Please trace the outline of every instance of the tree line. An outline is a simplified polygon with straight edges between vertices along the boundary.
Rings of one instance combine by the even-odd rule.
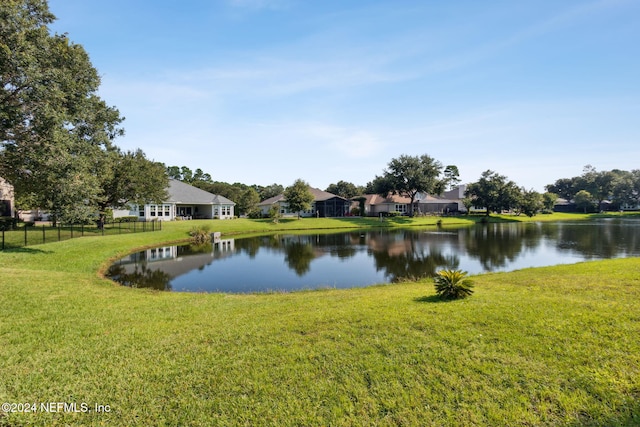
[[[558,198],[563,198],[574,203],[577,208],[586,212],[604,208],[603,201],[611,201],[607,209],[616,210],[624,206],[640,206],[640,169],[629,172],[618,170],[598,172],[591,166],[586,166],[581,176],[559,180],[546,186],[547,192],[542,193],[520,186],[505,176],[491,170],[484,171],[478,180],[467,185],[463,202],[468,211],[474,208],[482,210],[488,215],[493,212],[510,211],[517,215],[533,216],[539,213],[552,213]],[[452,165],[443,167],[442,163],[425,154],[420,156],[402,155],[391,160],[382,174],[363,186],[341,180],[328,186],[325,191],[350,199],[366,194],[379,194],[384,197],[394,194],[410,199],[409,205],[413,206],[419,192],[437,196],[460,183],[458,166]],[[237,183],[214,182],[209,175],[198,169],[193,173],[187,166],[166,168],[170,177],[184,181],[210,192],[222,195],[238,203],[238,213],[259,217],[258,203],[276,195],[285,193],[294,205],[292,211],[307,210],[313,198],[304,193],[309,184],[299,179],[291,186],[286,188],[279,184],[273,184],[269,186],[249,185]],[[413,215],[413,208],[407,214]]]
[[[582,175],[570,178],[562,178],[546,186],[547,190],[569,201],[573,201],[578,208],[585,211],[606,209],[617,210],[626,207],[637,208],[640,204],[640,169],[629,171],[615,169],[610,171],[597,171],[591,164],[584,167]],[[605,207],[604,201],[608,202]]]

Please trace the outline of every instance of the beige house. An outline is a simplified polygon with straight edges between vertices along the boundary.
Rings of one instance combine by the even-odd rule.
[[[5,178],[0,177],[0,217],[13,217],[15,208],[14,189],[12,185],[4,179]]]
[[[386,215],[390,213],[398,213],[402,215],[408,215],[413,210],[414,214],[421,213],[444,214],[467,211],[462,202],[466,186],[462,185],[444,193],[440,196],[433,196],[421,193],[417,194],[412,208],[410,198],[397,195],[390,194],[385,197],[375,194],[364,195],[365,201],[365,216],[373,216]]]
[[[386,198],[377,194],[368,194],[368,195],[361,196],[365,198],[364,206],[365,210],[365,216],[378,216],[381,214],[386,215],[390,213],[408,214],[410,211],[410,198],[397,195],[388,195]]]

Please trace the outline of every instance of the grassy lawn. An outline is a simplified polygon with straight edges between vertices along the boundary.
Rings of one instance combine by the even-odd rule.
[[[107,265],[106,260],[146,245],[184,239],[194,225],[207,223],[192,221],[166,223],[160,232],[84,238],[0,252],[0,402],[37,403],[37,413],[0,413],[0,426],[39,425],[345,425],[541,425],[592,426],[640,425],[640,259],[611,260],[475,276],[476,293],[465,301],[439,302],[429,281],[353,289],[250,295],[164,293],[118,286],[95,273]],[[208,222],[214,231],[233,233],[381,225],[375,220],[281,220],[281,224],[244,220]],[[45,412],[39,404],[53,402],[77,403],[78,412]],[[386,226],[434,225],[438,218],[401,219],[390,220]],[[445,225],[473,221],[463,217],[442,219]],[[108,406],[109,411],[95,412],[95,404]]]

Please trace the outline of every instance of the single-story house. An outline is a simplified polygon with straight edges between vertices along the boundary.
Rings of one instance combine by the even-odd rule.
[[[592,206],[587,208],[588,212],[604,211],[621,210],[625,211],[634,210],[639,210],[640,206],[636,206],[625,204],[621,206],[609,200],[602,200],[598,207],[596,202],[593,202]],[[577,206],[574,200],[568,200],[564,198],[558,198],[555,202],[553,210],[557,212],[569,213],[578,212],[582,213],[586,210]]]
[[[14,217],[14,189],[12,185],[4,179],[5,178],[0,177],[0,216],[9,217]]]
[[[620,210],[627,211],[636,211],[640,210],[640,205],[639,203],[633,204],[626,203],[620,206]]]
[[[417,206],[417,210],[422,213],[437,213],[442,214],[458,212],[467,212],[462,200],[465,197],[466,185],[460,185],[448,191],[445,191],[441,196],[434,196],[426,194],[419,194],[416,198]]]
[[[159,204],[147,204],[143,206],[133,205],[130,210],[114,210],[114,218],[126,216],[137,216],[140,221],[162,220],[167,221],[178,219],[230,219],[235,217],[234,208],[236,203],[222,196],[213,194],[177,180],[171,179],[167,190],[168,196],[167,200]]]
[[[397,195],[390,194],[385,197],[375,194],[367,194],[361,197],[365,198],[364,206],[365,212],[365,216],[378,216],[381,214],[385,215],[392,213],[408,214],[410,211],[410,198]]]
[[[413,207],[411,207],[411,198],[402,196],[390,194],[385,197],[375,194],[371,194],[360,196],[365,198],[365,216],[374,216],[383,215],[394,212],[407,215],[413,210],[414,213],[437,213],[442,214],[467,211],[462,202],[464,196],[465,186],[462,185],[444,193],[442,196],[434,196],[422,193],[418,193],[415,198]]]
[[[300,216],[305,217],[339,217],[348,216],[350,211],[351,201],[342,197],[336,195],[316,188],[309,187],[309,191],[313,195],[314,199],[309,210],[300,212]],[[290,211],[284,194],[279,195],[265,200],[258,204],[263,216],[268,216],[273,205],[277,206],[282,216],[292,216],[299,213]]]

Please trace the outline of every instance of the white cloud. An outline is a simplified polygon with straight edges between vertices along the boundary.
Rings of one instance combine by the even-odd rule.
[[[290,6],[291,0],[228,0],[229,4],[234,7],[241,8],[256,10],[265,9],[269,9],[273,10],[284,9]]]

